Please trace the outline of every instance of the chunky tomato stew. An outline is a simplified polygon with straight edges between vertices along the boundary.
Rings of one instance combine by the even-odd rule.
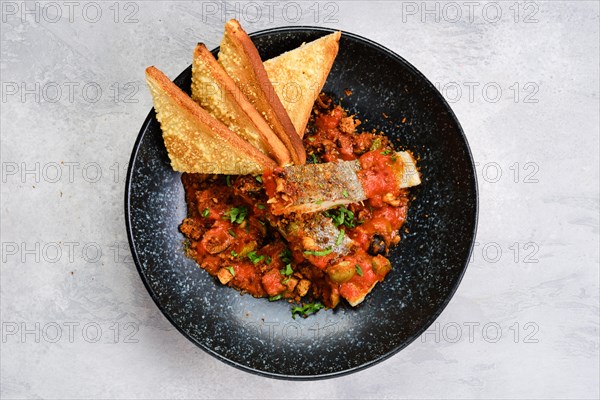
[[[331,163],[356,160],[360,163],[356,173],[364,194],[364,199],[317,212],[271,213],[273,193],[286,185],[287,173],[285,167],[267,171],[261,176],[235,176],[182,174],[189,214],[179,228],[186,238],[185,245],[187,255],[222,283],[257,297],[267,297],[272,301],[284,299],[303,304],[293,308],[293,314],[307,315],[323,307],[336,307],[343,298],[353,306],[361,302],[377,282],[383,281],[392,266],[386,257],[390,248],[400,241],[399,230],[405,221],[408,203],[408,189],[399,189],[396,177],[397,166],[401,163],[387,138],[379,134],[358,131],[360,121],[351,116],[324,94],[316,102],[304,140],[310,163]],[[342,188],[341,193],[346,196],[346,190]]]

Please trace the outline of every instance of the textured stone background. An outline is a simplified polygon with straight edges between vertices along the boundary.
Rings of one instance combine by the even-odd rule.
[[[1,3],[1,150],[2,164],[1,243],[1,398],[487,398],[599,398],[598,183],[599,98],[599,7],[597,1],[549,2],[395,2],[391,1],[269,2],[6,2]],[[477,163],[480,197],[480,222],[473,260],[454,299],[429,331],[396,356],[367,370],[343,378],[307,383],[285,382],[258,377],[225,365],[197,348],[168,323],[151,300],[129,258],[123,215],[124,179],[131,148],[152,102],[143,82],[144,67],[154,64],[173,78],[189,65],[194,44],[202,40],[210,49],[218,44],[225,19],[237,17],[250,32],[283,25],[320,25],[350,31],[372,39],[400,54],[440,87],[462,123]]]

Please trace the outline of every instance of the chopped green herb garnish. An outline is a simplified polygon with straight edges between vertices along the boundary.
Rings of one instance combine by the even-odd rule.
[[[341,245],[342,242],[345,234],[345,230],[343,228],[338,235],[338,236],[335,243],[337,247],[338,246]]]
[[[226,183],[228,187],[231,187],[231,179],[230,175],[226,175]]]
[[[284,296],[281,294],[280,294],[273,296],[269,297],[269,301],[275,301],[279,300]]]
[[[390,149],[386,149],[386,150],[380,153],[385,156],[386,156],[390,154],[391,152],[391,150]]]
[[[209,217],[207,216],[211,213],[210,212],[209,208],[205,208],[202,213],[203,218],[204,217]]]
[[[323,203],[324,200],[320,199],[321,200],[317,200],[315,203],[315,204],[319,205]]]
[[[268,255],[265,259],[265,263],[268,265],[272,262],[272,258],[269,256]]]
[[[318,160],[315,154],[313,152],[311,155],[313,163],[315,164],[318,163]]]
[[[259,209],[264,210],[266,208],[264,204],[258,204],[257,207]]]
[[[183,248],[184,252],[187,252],[189,250],[191,243],[189,239],[187,237],[183,242]]]
[[[284,285],[288,285],[287,284],[289,281],[291,277],[289,276],[287,277],[283,280],[280,282]]]
[[[257,251],[252,251],[248,253],[247,256],[253,264],[257,264],[260,262],[265,259],[265,257],[264,255],[260,255],[260,256],[255,252]]]
[[[235,277],[235,271],[233,267],[234,266],[230,266],[226,268],[230,273],[231,275]]]
[[[310,137],[307,139],[311,142],[314,142],[315,140],[315,138],[314,137]]]
[[[233,250],[232,250],[230,254],[234,257],[237,257],[238,255],[238,253]]]
[[[291,266],[291,264],[287,263],[289,264],[286,264],[285,268],[281,269],[280,272],[283,275],[289,276],[293,274],[294,271],[293,270]]]
[[[279,256],[281,260],[284,264],[290,264],[292,260],[291,258],[292,256],[291,250],[290,249],[286,247],[285,249]]]
[[[241,224],[244,220],[248,213],[248,208],[246,207],[234,207],[225,213],[225,217],[229,219],[231,223],[234,223]]]
[[[348,194],[347,190],[343,190],[342,192],[342,196],[345,198],[348,198],[349,194]]]
[[[358,276],[363,276],[363,273],[361,268],[360,265],[356,264],[355,267],[356,272]]]
[[[324,307],[325,306],[321,303],[317,302],[318,303],[310,303],[306,304],[303,306],[294,306],[291,311],[292,313],[292,318],[295,319],[296,315],[297,314],[303,317],[307,317],[307,316],[316,312]]]
[[[229,235],[230,235],[235,238],[237,237],[237,236],[233,230],[231,229],[228,230]]]
[[[391,157],[391,160],[394,164],[397,160],[397,156],[395,155]]]
[[[304,251],[304,254],[308,255],[317,256],[325,256],[330,254],[333,250],[331,246],[330,246],[325,249],[326,250],[316,251],[310,250]]]
[[[352,229],[355,226],[354,221],[354,213],[346,208],[342,206],[335,210],[329,210],[323,213],[327,217],[331,218],[335,226],[339,226],[344,225]]]
[[[260,182],[258,183],[263,183],[263,181],[262,176],[259,175],[255,177],[256,181]]]

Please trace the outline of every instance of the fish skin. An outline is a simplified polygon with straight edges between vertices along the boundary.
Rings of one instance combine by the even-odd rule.
[[[367,199],[363,188],[357,174],[361,167],[359,160],[289,166],[284,168],[285,172],[286,189],[292,192],[276,192],[275,196],[270,198],[268,202],[271,206],[271,213],[278,215],[292,213],[314,213],[330,209],[339,206],[363,201]],[[421,183],[414,159],[409,152],[398,152],[394,154],[402,161],[402,166],[398,172],[398,188],[406,188],[419,185]]]

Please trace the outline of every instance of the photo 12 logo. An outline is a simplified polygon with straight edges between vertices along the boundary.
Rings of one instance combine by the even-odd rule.
[[[112,82],[105,84],[91,81],[83,82],[75,82],[71,81],[63,82],[12,82],[8,81],[1,84],[1,97],[2,103],[16,102],[25,103],[29,102],[40,103],[59,103],[63,104],[84,103],[95,104],[102,100],[117,103],[139,103],[138,95],[140,88],[143,84],[139,81],[135,82]]]
[[[493,161],[481,162],[477,161],[474,163],[478,178],[479,178],[485,183],[494,184],[501,182],[520,184],[536,184],[540,182],[540,177],[538,174],[540,171],[540,166],[537,162],[530,161],[518,162],[520,161],[510,162],[503,161],[503,164]]]
[[[104,343],[108,344],[125,343],[138,343],[139,339],[136,336],[139,331],[139,325],[134,322],[67,322],[45,322],[3,321],[1,325],[2,335],[2,343],[12,342],[21,343],[75,343],[81,341],[88,343]]]
[[[267,337],[270,340],[278,341],[282,340],[287,341],[293,341],[302,338],[312,339],[317,340],[331,337],[338,333],[341,329],[338,322],[328,322],[322,323],[316,322],[307,327],[300,323],[292,320],[288,322],[262,321],[255,322],[248,322],[243,326],[247,331],[258,339]]]
[[[74,161],[26,162],[6,161],[2,163],[1,182],[6,183],[36,184],[40,183],[53,184],[78,184],[82,183],[95,184],[104,182],[115,183],[125,182],[128,164],[124,163],[114,162],[109,165],[103,165],[98,162],[92,161],[86,162]]]
[[[528,24],[540,22],[537,18],[540,7],[538,3],[533,1],[519,2],[488,2],[470,1],[458,2],[450,1],[446,2],[432,1],[406,1],[401,3],[401,19],[403,23],[411,22],[430,23],[472,23],[482,21],[488,23],[498,23],[502,21],[508,21],[516,23],[524,23]]]
[[[537,243],[532,241],[522,242],[515,242],[507,244],[503,244],[493,241],[484,243],[476,241],[473,246],[473,250],[470,259],[469,263],[479,263],[483,262],[492,264],[496,264],[500,261],[507,262],[511,261],[515,264],[536,264],[540,262],[538,256],[541,246]]]
[[[133,263],[128,244],[125,242],[115,241],[109,244],[102,244],[91,241],[86,242],[63,240],[58,241],[26,242],[2,241],[0,245],[2,263],[6,264],[8,262],[24,264],[55,264],[60,263],[60,265],[83,264],[87,265],[90,264],[101,265],[105,262],[115,264],[128,264]]]
[[[509,84],[504,84],[497,82],[453,82],[444,83],[435,82],[434,85],[438,91],[442,94],[447,102],[452,103],[457,103],[461,101],[471,103],[481,102],[490,103],[497,103],[504,99],[508,99],[516,103],[534,104],[539,103],[538,94],[541,86],[536,82],[512,82]]]
[[[515,343],[537,344],[541,340],[535,336],[539,333],[540,328],[537,323],[529,321],[525,323],[520,323],[516,321],[508,327],[506,323],[501,324],[493,321],[487,322],[462,322],[464,323],[452,322],[444,323],[436,322],[426,331],[421,335],[421,343],[431,342],[438,343],[444,342],[449,343],[456,343],[462,341],[467,341],[473,344],[478,338],[487,343],[497,343],[503,340],[511,340]]]
[[[103,20],[110,21],[114,23],[126,23],[130,24],[139,22],[137,17],[139,10],[139,3],[130,1],[124,2],[115,1],[109,2],[93,2],[65,1],[61,2],[51,1],[19,1],[3,1],[1,4],[2,23],[6,23],[10,21],[16,20],[22,23],[57,23],[64,22],[73,23],[82,21],[88,23],[97,23]]]
[[[303,20],[308,22],[330,24],[339,22],[338,18],[338,14],[340,7],[338,2],[330,1],[323,2],[319,1],[314,2],[298,1],[202,1],[201,6],[202,22],[207,22],[216,19],[223,23],[230,19],[235,19],[243,23],[272,23],[283,20],[288,23],[296,23]]]

